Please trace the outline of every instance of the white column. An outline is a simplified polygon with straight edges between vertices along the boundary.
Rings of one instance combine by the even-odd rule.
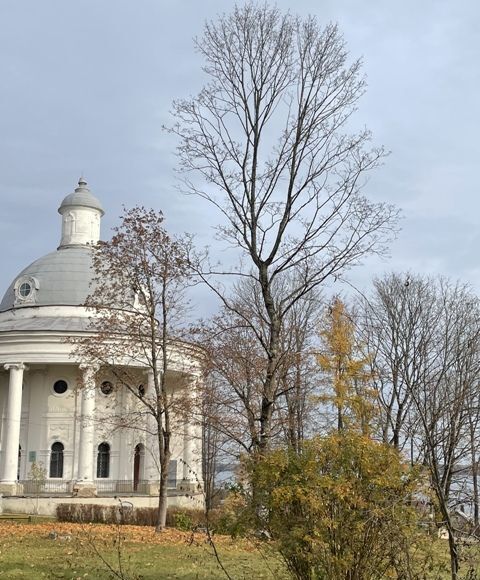
[[[151,481],[158,482],[159,478],[159,455],[157,431],[157,423],[153,414],[148,411],[146,406],[144,408],[146,415],[145,419],[146,437],[145,473],[145,478]],[[154,382],[154,373],[152,369],[147,372],[147,382],[145,398],[153,401],[156,396]]]
[[[5,364],[4,368],[10,371],[6,426],[6,434],[4,452],[4,462],[2,478],[2,483],[15,484],[17,480],[18,462],[18,455],[20,435],[20,430],[22,399],[23,372],[28,368],[22,363],[15,363],[13,364]]]
[[[194,454],[194,449],[195,427],[193,423],[194,419],[194,408],[197,401],[196,384],[192,381],[188,387],[189,391],[188,396],[186,418],[184,426],[183,449],[183,478],[184,482],[191,483],[196,481],[196,478],[201,476],[195,472],[196,464]]]
[[[183,471],[183,478],[184,484],[194,491],[203,486],[202,475],[201,452],[202,438],[198,423],[198,409],[199,405],[198,378],[193,378],[189,386],[189,420],[185,421],[184,430]]]
[[[116,471],[115,472],[111,471],[112,475],[111,477],[120,480],[133,477],[127,477],[126,473],[127,469],[126,464],[130,465],[130,459],[127,452],[128,443],[127,438],[126,428],[123,427],[118,430],[118,436],[116,440],[118,447],[118,451]],[[120,412],[121,422],[124,419],[123,414],[127,414],[128,396],[126,387],[122,385],[117,389],[116,396],[116,403]]]
[[[186,423],[184,427],[184,438],[183,461],[183,481],[194,481],[194,474],[191,472],[195,469],[192,463],[193,459],[193,443],[192,430],[190,424]]]
[[[80,365],[80,368],[83,372],[83,387],[81,393],[81,415],[79,445],[78,468],[78,482],[93,484],[94,474],[94,447],[95,427],[94,423],[95,405],[95,374],[97,369],[95,367],[86,365]]]

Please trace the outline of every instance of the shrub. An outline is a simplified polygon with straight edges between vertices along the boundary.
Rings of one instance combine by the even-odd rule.
[[[190,531],[193,527],[192,520],[188,514],[184,512],[176,512],[174,519],[174,523],[175,521],[174,527],[180,530],[185,531]]]
[[[417,527],[418,516],[410,502],[418,488],[418,475],[404,464],[400,455],[391,447],[378,443],[359,433],[347,431],[305,442],[300,454],[282,449],[272,451],[250,462],[250,477],[252,494],[244,494],[250,505],[250,519],[256,531],[267,532],[292,573],[296,578],[365,578],[370,580],[397,576],[395,572],[408,570],[412,546],[419,546],[424,539]]]
[[[107,506],[99,504],[75,504],[63,503],[57,505],[56,514],[58,521],[77,523],[95,523],[114,524],[118,523],[130,525],[156,526],[158,508],[143,507],[130,509],[121,509],[119,505]],[[186,531],[205,525],[205,517],[203,511],[199,510],[187,510],[176,508],[170,508],[167,512],[167,526]]]
[[[205,526],[205,515],[203,510],[185,509],[175,507],[167,509],[167,521],[166,519],[167,526],[172,527],[186,531]]]
[[[233,538],[246,535],[251,531],[246,524],[245,511],[247,507],[244,497],[239,493],[235,492],[231,492],[226,498],[221,506],[209,511],[209,526],[212,531],[218,534],[223,534],[232,536]]]

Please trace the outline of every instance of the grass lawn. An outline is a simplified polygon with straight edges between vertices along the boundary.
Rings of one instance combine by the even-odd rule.
[[[216,560],[211,547],[203,534],[192,534],[171,529],[162,534],[155,534],[153,528],[132,526],[85,525],[61,523],[45,519],[37,519],[32,522],[0,520],[0,578],[53,579],[95,579],[122,578],[108,571],[108,566],[102,559],[106,560],[115,571],[123,569],[125,579],[199,579],[212,580],[226,578]],[[246,540],[234,540],[219,535],[215,541],[222,562],[233,580],[259,580],[264,579],[285,580],[289,577],[281,561],[266,550],[266,544],[256,545]],[[417,563],[422,561],[420,577],[437,580],[449,578],[448,545],[445,541],[433,541],[428,557],[426,553],[417,554]],[[463,558],[460,578],[480,578],[480,562],[478,545],[462,550]],[[469,568],[473,568],[472,575],[466,576]]]
[[[125,526],[121,528],[121,564],[118,559],[118,529],[104,525],[81,525],[52,522],[44,523],[33,523],[0,521],[0,578],[20,578],[37,579],[50,578],[81,579],[85,578],[100,579],[115,577],[108,570],[106,564],[101,561],[101,556],[107,560],[117,572],[121,565],[126,578],[159,579],[163,578],[194,579],[208,579],[225,578],[204,535],[169,530],[160,535],[155,535],[152,528]],[[220,536],[215,542],[222,562],[235,580],[247,578],[253,580],[265,578],[280,580],[287,578],[282,564],[274,556],[265,553],[247,541],[236,541]]]

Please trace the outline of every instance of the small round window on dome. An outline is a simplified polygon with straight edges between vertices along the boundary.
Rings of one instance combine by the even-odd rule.
[[[112,393],[113,389],[113,384],[109,381],[103,381],[101,384],[100,388],[101,392],[105,395],[108,395]]]
[[[17,280],[14,287],[15,297],[15,305],[27,305],[36,302],[36,295],[39,288],[39,284],[37,279],[31,276],[23,276]]]
[[[54,383],[53,388],[54,392],[59,395],[64,394],[68,389],[68,385],[66,381],[64,380],[58,380]]]
[[[32,292],[32,285],[28,282],[24,282],[20,285],[19,289],[19,293],[22,298],[25,298],[29,296]]]

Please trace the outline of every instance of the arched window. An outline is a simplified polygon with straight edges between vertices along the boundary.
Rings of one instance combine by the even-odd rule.
[[[110,445],[107,443],[102,443],[98,446],[97,461],[97,478],[109,478],[110,449]]]
[[[138,491],[138,486],[140,482],[144,476],[144,460],[145,450],[144,445],[140,443],[135,446],[134,452],[134,491]]]
[[[21,465],[21,461],[22,451],[21,445],[19,445],[18,455],[17,474],[17,480],[20,480]]]
[[[63,476],[64,445],[60,442],[56,442],[52,444],[51,450],[50,463],[49,477],[54,478],[62,478]]]

